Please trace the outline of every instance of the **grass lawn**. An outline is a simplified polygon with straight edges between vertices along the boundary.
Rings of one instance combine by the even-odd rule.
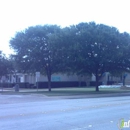
[[[123,90],[119,88],[100,88],[99,92],[96,92],[94,87],[89,88],[91,87],[86,88],[88,87],[77,87],[73,88],[53,88],[51,92],[48,91],[48,89],[38,89],[38,92],[37,89],[20,89],[20,92],[14,92],[14,89],[10,88],[8,88],[4,89],[3,93],[1,87],[0,90],[0,94],[42,94],[48,96],[65,96],[82,95],[97,94],[103,94],[118,93],[126,93],[130,92],[130,90]]]

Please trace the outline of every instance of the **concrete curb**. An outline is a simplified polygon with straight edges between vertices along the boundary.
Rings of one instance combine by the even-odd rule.
[[[112,94],[114,93],[110,94],[95,94],[83,95],[79,95],[65,96],[51,96],[52,99],[52,97],[56,98],[56,97],[60,99],[74,99],[87,98],[95,98],[108,97],[115,97],[126,96],[130,96],[130,95],[129,91],[128,93],[116,93]]]

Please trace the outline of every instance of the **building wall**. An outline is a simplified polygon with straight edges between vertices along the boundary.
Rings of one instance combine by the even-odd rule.
[[[23,82],[28,82],[32,84],[34,84],[38,81],[45,82],[43,81],[48,81],[47,76],[43,75],[39,75],[41,76],[38,78],[36,78],[36,75],[28,74],[24,74],[18,73],[14,75],[10,75],[10,82],[13,83],[20,82],[25,83]],[[60,81],[58,82],[63,81],[76,81],[80,82],[83,81],[88,82],[92,79],[90,77],[86,76],[78,76],[74,74],[75,75],[60,74],[53,74],[51,77],[51,81]]]
[[[127,75],[125,81],[126,85],[130,85],[130,73],[127,73]]]
[[[88,77],[83,76],[85,77],[83,77],[75,75],[60,74],[53,74],[51,77],[51,81],[60,81],[58,82],[63,81],[80,81],[78,82],[83,81],[87,82],[88,81]],[[40,75],[39,79],[38,77],[37,79],[35,75],[31,75],[23,74],[21,77],[21,82],[28,82],[32,84],[34,84],[38,81],[42,82],[47,81],[48,81],[47,76],[43,75]]]
[[[90,76],[78,76],[74,74],[75,75],[59,74],[53,74],[51,78],[51,81],[76,81],[80,82],[82,81],[87,82],[85,83],[89,85],[90,80],[91,81],[95,81],[95,77],[93,74],[90,78]],[[42,81],[40,82],[48,81],[47,76],[41,75],[40,76],[37,80],[36,77],[35,75],[23,74],[19,73],[15,75],[12,75],[8,76],[10,77],[8,81],[12,82],[10,83],[15,83],[17,79],[20,79],[20,82],[28,82],[32,84],[35,84],[36,82],[37,81]],[[101,77],[103,78],[99,81],[102,81],[104,85],[107,84],[108,79],[110,81],[115,81],[117,83],[122,83],[122,81],[121,77],[116,77],[110,76],[107,72]],[[126,80],[125,80],[127,85],[130,85],[130,73],[127,73]]]
[[[110,72],[106,72],[102,75],[102,79],[101,77],[100,82],[101,80],[103,85],[107,85],[108,81],[112,83],[112,84],[115,83],[115,84],[122,83],[121,77],[120,76],[118,77],[113,76],[108,73]],[[129,78],[130,78],[130,77],[129,76]]]

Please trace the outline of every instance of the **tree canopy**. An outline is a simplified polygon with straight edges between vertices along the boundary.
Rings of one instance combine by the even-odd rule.
[[[120,72],[120,73],[124,72],[129,71],[130,65],[130,56],[129,52],[130,46],[130,36],[127,32],[120,33],[117,28],[108,26],[103,24],[96,24],[94,21],[89,23],[81,23],[74,25],[68,27],[62,28],[56,25],[52,25],[36,26],[30,27],[21,32],[17,32],[15,37],[10,40],[10,46],[16,51],[15,60],[19,66],[19,70],[23,72],[34,72],[39,71],[47,75],[49,83],[49,91],[51,91],[51,76],[53,73],[64,72],[70,73],[74,73],[78,75],[84,75],[88,74],[90,75],[94,74],[96,77],[96,91],[99,91],[98,84],[99,80],[103,74],[103,73],[107,72],[114,73]]]
[[[12,67],[9,60],[2,52],[1,50],[0,53],[0,76],[6,76],[9,72],[10,74],[10,72],[12,69]]]
[[[40,26],[30,27],[25,30],[21,32],[18,32],[15,37],[10,40],[10,44],[12,48],[16,51],[16,55],[14,55],[15,61],[17,62],[19,70],[20,71],[24,73],[26,72],[33,73],[37,71],[39,71],[42,73],[47,75],[49,83],[48,85],[49,87],[49,91],[51,91],[51,76],[52,74],[60,71],[60,60],[58,59],[61,59],[58,54],[59,48],[58,46],[54,45],[53,39],[51,39],[52,35],[54,36],[52,37],[57,37],[57,35],[61,32],[60,27],[59,27],[55,25],[47,25],[43,26]]]

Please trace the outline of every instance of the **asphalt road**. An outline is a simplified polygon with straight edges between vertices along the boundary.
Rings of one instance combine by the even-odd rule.
[[[0,95],[0,130],[119,130],[118,127],[118,123],[123,117],[125,121],[126,121],[130,120],[130,96],[116,97],[111,97],[89,98],[82,98],[70,99],[48,98],[43,96],[33,95]],[[125,128],[129,130],[130,128]]]

